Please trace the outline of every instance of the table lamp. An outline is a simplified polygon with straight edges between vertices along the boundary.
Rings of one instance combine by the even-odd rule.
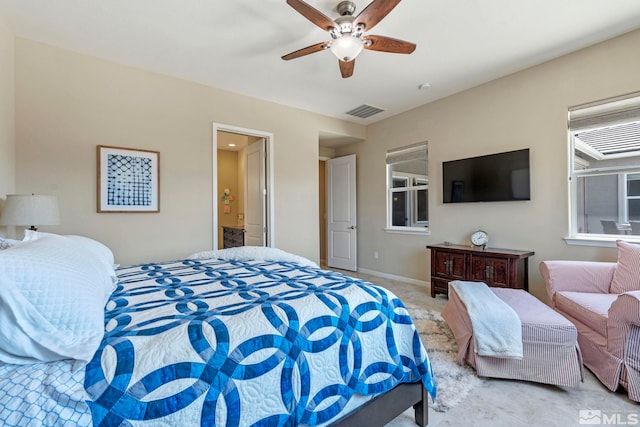
[[[30,226],[30,230],[37,231],[37,226],[46,225],[59,225],[60,219],[57,197],[48,195],[14,195],[7,195],[5,205],[0,217],[0,225],[7,226]]]

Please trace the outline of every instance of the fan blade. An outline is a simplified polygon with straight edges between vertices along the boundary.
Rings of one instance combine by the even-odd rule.
[[[289,60],[301,57],[306,55],[324,50],[328,48],[329,44],[326,42],[322,42],[315,44],[295,51],[281,57],[284,60]]]
[[[340,60],[339,59],[339,64],[341,73],[343,78],[347,78],[352,76],[354,70],[355,60],[350,60],[352,61],[347,62]]]
[[[363,24],[366,31],[370,30],[376,25],[393,9],[399,4],[400,0],[374,0],[354,19],[354,25]]]
[[[292,7],[298,12],[317,26],[324,30],[328,31],[332,28],[336,27],[335,22],[318,10],[301,0],[287,0],[287,4],[288,4]]]
[[[410,54],[416,49],[416,44],[401,40],[383,36],[372,35],[368,35],[361,38],[365,41],[364,49],[385,52],[405,54]],[[371,41],[370,45],[367,41]]]

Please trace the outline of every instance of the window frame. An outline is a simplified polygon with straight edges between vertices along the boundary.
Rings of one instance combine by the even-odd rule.
[[[637,179],[633,179],[630,181],[640,181],[640,173],[636,172],[629,173],[625,173],[624,176],[623,186],[624,194],[624,221],[627,222],[631,221],[629,213],[629,206],[630,200],[640,200],[640,194],[636,195],[629,195],[629,187],[630,175],[638,175]],[[633,219],[633,221],[638,221],[640,218],[636,219]]]
[[[398,163],[394,163],[387,166],[390,177],[390,183],[397,179],[404,179],[407,185],[400,187],[388,186],[388,210],[389,208],[388,217],[390,221],[387,228],[392,229],[397,227],[403,230],[414,229],[421,231],[425,228],[429,228],[429,220],[423,221],[418,220],[418,191],[422,190],[426,190],[428,195],[428,177],[425,175],[395,171],[391,171],[391,166]],[[408,225],[402,226],[393,225],[393,197],[394,193],[406,193],[405,202],[405,209],[408,213],[407,218]],[[423,184],[416,184],[417,180],[422,180],[427,181]]]
[[[640,174],[640,161],[630,164],[589,169],[585,160],[575,154],[578,150],[584,152],[586,144],[582,141],[576,142],[576,135],[581,132],[609,127],[618,124],[635,123],[640,120],[640,92],[632,94],[569,108],[567,127],[569,160],[568,165],[568,179],[569,207],[568,224],[569,236],[565,237],[565,241],[569,244],[592,246],[615,247],[617,240],[640,242],[640,236],[627,234],[614,234],[578,232],[578,227],[581,222],[578,216],[581,212],[578,208],[579,190],[579,183],[585,181],[580,179],[592,176],[617,175],[617,199],[618,223],[629,223],[629,199],[640,199],[640,195],[636,196],[628,196],[628,176],[632,174]],[[611,158],[622,157],[616,154],[608,156]],[[585,190],[581,191],[583,198]],[[576,117],[571,116],[577,112]]]
[[[427,218],[429,217],[428,212],[429,183],[427,158],[427,142],[423,142],[405,147],[387,151],[386,172],[386,222],[385,231],[393,233],[422,234],[430,234],[429,220],[423,221],[418,221],[418,191],[427,190]],[[405,226],[393,225],[393,194],[401,192],[406,194],[405,201],[408,214],[408,225]],[[424,159],[426,175],[407,172],[393,171],[393,166],[406,162],[414,161]],[[408,184],[404,187],[393,187],[393,183],[394,179],[403,179]],[[417,180],[425,180],[424,184],[415,185]],[[413,152],[416,157],[411,157]]]

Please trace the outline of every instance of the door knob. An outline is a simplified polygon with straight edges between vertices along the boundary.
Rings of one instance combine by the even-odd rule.
[[[352,230],[357,228],[355,226],[351,226],[349,227],[348,228],[348,229],[352,229]]]

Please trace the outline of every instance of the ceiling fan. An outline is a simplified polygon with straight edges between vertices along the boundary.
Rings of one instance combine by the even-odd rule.
[[[313,53],[329,49],[338,57],[342,77],[347,78],[352,76],[357,55],[364,49],[392,53],[411,54],[417,46],[413,43],[384,36],[363,34],[377,25],[401,0],[374,0],[363,10],[357,16],[353,16],[356,7],[352,1],[341,1],[336,8],[340,16],[333,20],[318,10],[301,0],[287,0],[288,4],[313,23],[330,34],[331,40],[315,44],[295,51],[283,56],[282,59],[289,60],[297,58]]]

